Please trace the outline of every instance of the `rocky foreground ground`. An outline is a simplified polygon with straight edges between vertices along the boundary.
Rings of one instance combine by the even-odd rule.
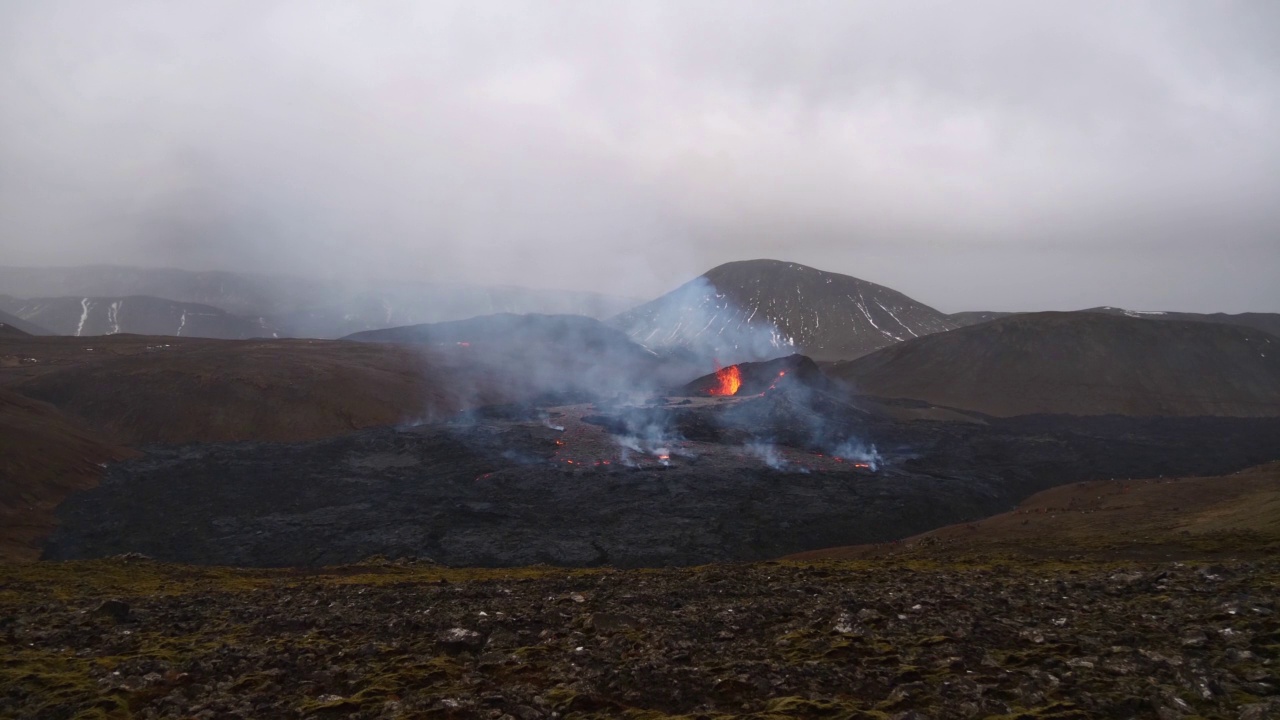
[[[222,570],[119,559],[5,566],[0,579],[0,716],[18,718],[357,718],[790,717],[863,718],[1280,718],[1280,560],[1151,564],[976,561],[950,565],[920,561],[776,563],[663,570],[451,570],[429,565],[378,563],[315,572]]]

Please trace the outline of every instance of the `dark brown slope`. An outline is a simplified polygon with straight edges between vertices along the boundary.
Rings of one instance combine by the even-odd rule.
[[[391,345],[299,340],[230,341],[115,336],[108,338],[38,338],[0,343],[0,355],[19,355],[38,361],[0,372],[0,385],[10,384],[14,390],[49,403],[85,421],[117,442],[132,443],[238,440],[301,440],[331,436],[362,428],[407,422],[431,413],[451,413],[469,402],[490,398],[483,378],[473,378],[447,354]]]
[[[1027,499],[1015,510],[976,522],[949,526],[894,543],[854,546],[800,553],[794,559],[846,559],[896,556],[958,559],[978,554],[1025,555],[1036,557],[1089,556],[1100,559],[1150,559],[1272,555],[1280,548],[1280,463],[1272,463],[1233,474],[1214,477],[1092,481],[1051,488]]]
[[[0,388],[0,560],[35,560],[39,554],[39,541],[53,529],[55,507],[72,492],[96,485],[102,469],[101,464],[131,456],[132,452],[109,444],[81,424],[66,417],[48,405]]]
[[[1169,321],[1155,322],[1134,318],[1082,312],[1023,314],[906,342],[830,369],[828,373],[853,384],[862,393],[886,397],[904,397],[1001,416],[1039,413],[1195,416],[1280,416],[1280,339],[1260,331],[1213,323]]]
[[[722,264],[668,294],[609,320],[634,340],[651,348],[681,347],[727,363],[772,358],[800,352],[820,361],[854,358],[903,340],[951,329],[956,326],[944,314],[894,290],[850,276],[781,261],[763,259]]]
[[[339,435],[355,430],[450,414],[471,405],[522,399],[531,392],[519,383],[503,382],[474,370],[465,355],[392,345],[300,340],[236,341],[120,335],[94,338],[11,336],[0,334],[0,560],[35,559],[41,539],[53,529],[53,509],[70,494],[96,485],[103,463],[135,454],[121,445],[231,440],[298,441]]]

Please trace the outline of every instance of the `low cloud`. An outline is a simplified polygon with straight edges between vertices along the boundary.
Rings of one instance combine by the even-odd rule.
[[[653,296],[722,261],[779,257],[880,282],[946,310],[1067,308],[1103,304],[1205,311],[1280,310],[1273,279],[1280,274],[1280,142],[1273,131],[1280,116],[1280,10],[1267,3],[1087,2],[1064,5],[1019,2],[779,3],[718,2],[586,3],[254,2],[178,3],[6,2],[0,18],[0,250],[6,264],[114,263],[516,284]]]

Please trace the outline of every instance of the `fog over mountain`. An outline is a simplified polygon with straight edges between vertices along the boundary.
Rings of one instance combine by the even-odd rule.
[[[887,285],[939,310],[1032,310],[1111,306],[1193,312],[1280,311],[1280,134],[1280,5],[1264,2],[1093,1],[1051,4],[1004,0],[881,3],[692,1],[543,3],[239,1],[183,3],[16,0],[0,6],[0,262],[12,266],[105,264],[568,289],[651,299],[728,260],[778,257]]]

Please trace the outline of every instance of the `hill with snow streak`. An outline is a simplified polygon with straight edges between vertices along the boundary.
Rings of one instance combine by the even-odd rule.
[[[636,341],[650,348],[681,348],[728,363],[802,353],[818,360],[852,359],[907,339],[952,329],[957,327],[946,315],[889,288],[846,275],[822,271],[802,265],[774,260],[753,260],[722,264],[671,292],[609,320]]]
[[[0,296],[0,309],[24,321],[35,324],[54,334],[82,337],[122,334],[240,339],[276,336],[276,331],[266,319],[241,317],[208,305],[179,302],[150,296],[109,297],[66,297],[23,299]]]
[[[272,331],[260,328],[255,335],[318,338],[336,338],[362,331],[470,318],[495,313],[579,314],[602,319],[637,305],[638,299],[585,292],[408,281],[361,280],[354,278],[314,278],[217,271],[197,272],[182,270],[117,266],[50,267],[0,267],[0,294],[24,298],[61,298],[90,299],[144,296],[213,307],[257,324],[260,317]],[[246,335],[222,332],[207,337],[238,338]],[[66,330],[65,323],[59,333],[74,334],[75,324]],[[79,319],[79,306],[67,311]],[[172,328],[150,334],[175,334]]]

